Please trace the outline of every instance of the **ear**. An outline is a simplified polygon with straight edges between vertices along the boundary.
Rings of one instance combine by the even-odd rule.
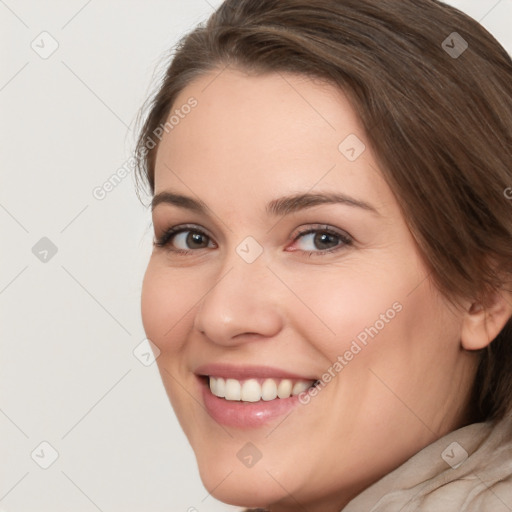
[[[497,291],[490,299],[486,306],[479,302],[474,302],[469,304],[464,314],[461,332],[461,342],[464,349],[469,350],[476,350],[483,349],[493,341],[503,328],[512,315],[512,296],[504,291]]]

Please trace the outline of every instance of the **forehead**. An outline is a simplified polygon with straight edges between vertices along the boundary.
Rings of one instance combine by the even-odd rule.
[[[344,93],[333,85],[301,75],[286,73],[272,73],[261,75],[251,75],[239,70],[227,68],[223,70],[213,70],[198,78],[181,91],[172,108],[173,128],[165,133],[158,149],[155,168],[155,193],[170,187],[184,189],[183,184],[195,192],[208,195],[213,190],[227,192],[234,201],[234,195],[243,193],[262,198],[270,190],[286,193],[309,190],[316,186],[323,189],[331,188],[376,199],[386,193],[385,186],[357,115]],[[366,147],[357,160],[350,160],[341,150],[346,140],[360,152],[364,143]],[[192,100],[196,103],[193,109],[182,107]]]

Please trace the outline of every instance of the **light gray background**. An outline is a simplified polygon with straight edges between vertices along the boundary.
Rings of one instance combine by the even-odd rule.
[[[201,484],[192,452],[170,407],[155,364],[145,366],[132,352],[145,338],[140,317],[140,291],[145,266],[151,250],[151,216],[136,197],[132,172],[101,201],[92,197],[93,188],[100,186],[129,159],[135,138],[134,125],[137,112],[163,68],[167,51],[182,35],[210,14],[221,0],[114,0],[33,1],[23,0],[0,0],[1,65],[0,72],[1,156],[0,220],[1,224],[0,297],[1,354],[0,409],[0,512],[117,511],[221,511],[236,510],[214,500]],[[512,0],[459,0],[449,2],[478,20],[512,53]],[[31,250],[45,236],[57,247],[57,253],[43,262]],[[58,42],[58,50],[45,60],[31,48],[32,41],[40,53],[51,48],[49,36],[38,36],[45,30]],[[59,454],[48,470],[39,467],[52,461],[52,450],[40,442],[47,441]],[[136,353],[146,364],[145,348]],[[448,34],[439,34],[440,45]]]

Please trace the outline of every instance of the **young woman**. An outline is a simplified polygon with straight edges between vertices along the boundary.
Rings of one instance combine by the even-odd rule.
[[[227,503],[276,511],[511,511],[512,503],[512,60],[482,25],[437,0],[226,0],[207,22],[183,38],[151,103],[138,143],[139,173],[151,192],[155,243],[142,288],[142,317],[147,336],[161,352],[157,362],[169,399],[196,455],[202,479],[210,494]]]

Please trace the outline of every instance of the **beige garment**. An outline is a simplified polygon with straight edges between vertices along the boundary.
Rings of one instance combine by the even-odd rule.
[[[396,469],[363,491],[343,508],[344,512],[512,512],[512,415],[495,424],[489,422],[472,424],[452,432],[427,446]]]

